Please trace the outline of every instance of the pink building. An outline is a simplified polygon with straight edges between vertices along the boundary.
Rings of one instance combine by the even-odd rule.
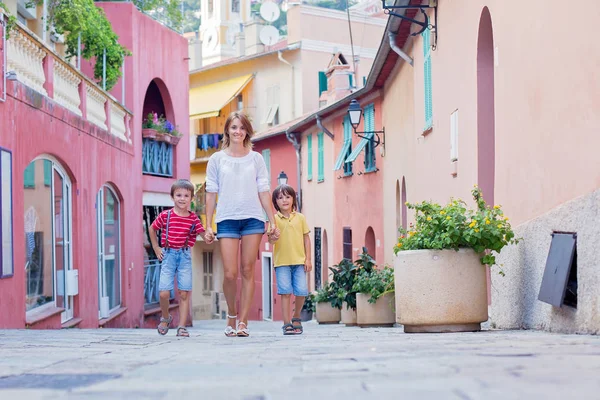
[[[143,245],[146,236],[144,225],[162,207],[168,205],[170,186],[174,177],[189,178],[188,101],[188,80],[179,78],[187,74],[187,42],[181,36],[138,11],[132,3],[96,3],[103,7],[121,41],[134,55],[125,59],[124,76],[108,94],[90,78],[91,66],[83,61],[81,71],[62,58],[60,48],[51,51],[52,42],[40,40],[37,19],[17,24],[2,52],[7,51],[7,71],[13,71],[3,88],[0,106],[0,132],[2,189],[1,208],[2,269],[0,278],[0,328],[131,327],[154,326],[157,309],[157,266]],[[142,118],[150,111],[162,114],[185,135],[177,145],[142,137]],[[172,312],[176,314],[177,303],[174,298]]]

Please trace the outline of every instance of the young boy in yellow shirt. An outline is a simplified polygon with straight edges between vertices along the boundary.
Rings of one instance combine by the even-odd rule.
[[[277,213],[275,217],[277,228],[280,233],[279,239],[275,240],[269,237],[269,242],[274,244],[274,265],[276,276],[277,290],[281,298],[283,320],[284,324],[282,328],[284,335],[291,335],[303,333],[300,315],[305,299],[308,294],[307,278],[306,273],[312,270],[309,230],[305,217],[297,211],[296,194],[293,188],[288,185],[280,185],[273,191],[272,201]],[[295,306],[293,317],[290,319],[291,309],[290,301],[292,292],[295,297]]]

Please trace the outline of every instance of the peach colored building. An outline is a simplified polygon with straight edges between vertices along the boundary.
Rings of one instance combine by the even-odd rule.
[[[522,3],[516,13],[513,5],[501,0],[437,1],[437,29],[413,36],[419,27],[397,17],[390,18],[365,90],[383,89],[382,123],[386,128],[386,156],[383,160],[384,261],[391,264],[398,227],[406,225],[412,217],[402,204],[427,200],[446,202],[451,196],[469,200],[472,185],[480,185],[489,204],[501,204],[522,242],[517,246],[505,249],[499,259],[507,276],[503,277],[492,270],[490,319],[493,326],[500,328],[528,328],[567,332],[600,333],[600,273],[597,267],[600,254],[597,243],[600,233],[597,222],[600,203],[600,172],[596,154],[600,139],[591,134],[600,122],[600,93],[595,74],[600,61],[600,52],[590,50],[588,41],[574,41],[560,28],[564,15],[563,2],[546,1],[543,8],[534,3]],[[576,305],[551,305],[538,300],[546,265],[553,232],[577,232],[576,256],[571,265],[570,290],[576,299]],[[578,35],[595,38],[600,31],[592,16],[600,14],[600,3],[589,0],[579,4],[586,8]],[[531,24],[533,14],[535,20],[544,21],[544,29]],[[388,32],[394,33],[393,44],[397,52],[390,45]],[[570,60],[569,68],[565,68],[560,60]],[[435,12],[428,10],[432,22]],[[408,10],[413,17],[418,10]]]

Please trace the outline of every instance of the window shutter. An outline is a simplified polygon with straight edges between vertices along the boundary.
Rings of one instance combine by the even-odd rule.
[[[25,168],[24,173],[24,187],[27,188],[35,188],[35,161],[33,161]]]
[[[319,97],[325,91],[327,91],[327,77],[324,71],[319,71]]]
[[[307,135],[307,158],[308,156],[307,164],[307,168],[308,172],[307,173],[307,177],[308,181],[311,181],[313,177],[312,176],[313,163],[312,150],[312,134]]]
[[[320,182],[324,181],[324,133],[320,131],[317,135],[318,141],[318,182]]]
[[[52,170],[52,162],[48,160],[44,160],[44,185],[47,186],[51,186]]]
[[[432,89],[431,56],[430,33],[430,29],[425,29],[422,35],[423,40],[424,62],[424,88],[425,126],[424,130],[429,129],[432,125]]]

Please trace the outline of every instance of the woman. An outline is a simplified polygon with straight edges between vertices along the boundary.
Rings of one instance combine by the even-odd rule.
[[[214,239],[212,224],[217,195],[219,199],[216,211],[217,237],[219,241],[224,267],[224,276],[223,291],[228,305],[227,326],[224,334],[229,337],[240,336],[245,337],[249,336],[248,323],[248,315],[254,292],[254,267],[262,236],[265,232],[263,208],[266,213],[269,221],[268,235],[277,238],[278,234],[271,204],[270,181],[264,160],[259,153],[252,151],[251,139],[253,132],[251,123],[244,114],[235,111],[229,115],[225,123],[222,149],[211,156],[207,166],[206,191],[206,225],[205,241],[210,244]],[[242,287],[239,322],[236,328],[237,315],[236,308],[236,283],[238,275],[238,257],[241,240],[241,263]]]

